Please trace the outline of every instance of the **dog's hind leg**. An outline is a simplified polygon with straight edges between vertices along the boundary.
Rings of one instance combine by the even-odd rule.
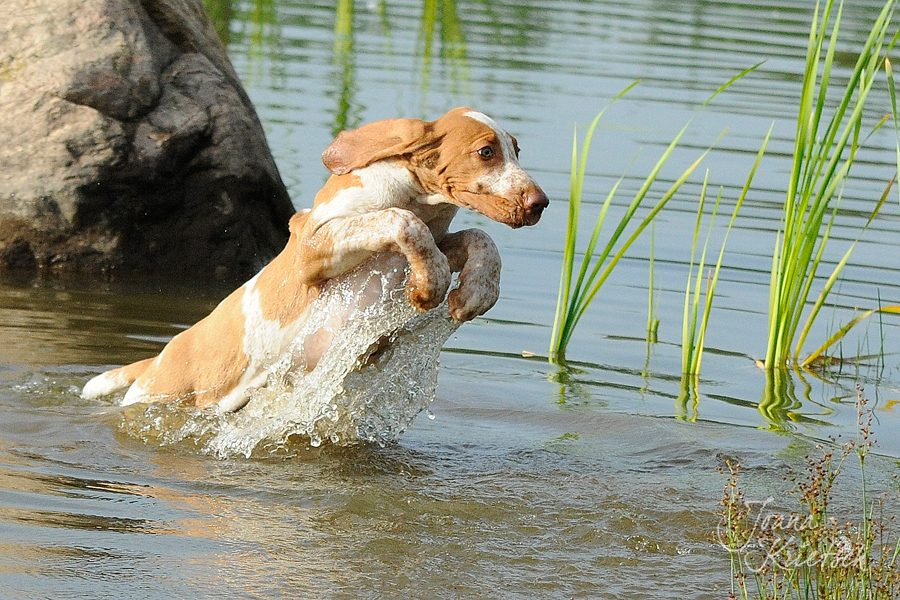
[[[89,399],[94,399],[126,389],[138,378],[157,357],[151,357],[98,375],[86,383],[82,391],[82,397]]]

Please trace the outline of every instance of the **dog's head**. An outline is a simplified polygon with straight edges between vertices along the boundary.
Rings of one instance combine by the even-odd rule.
[[[536,224],[550,201],[534,180],[519,166],[517,140],[485,115],[467,108],[456,108],[431,123],[415,119],[391,119],[368,124],[355,130],[342,132],[323,154],[323,163],[334,174],[344,174],[384,159],[403,160],[430,197],[431,202],[447,202],[473,209],[496,221],[515,227]]]

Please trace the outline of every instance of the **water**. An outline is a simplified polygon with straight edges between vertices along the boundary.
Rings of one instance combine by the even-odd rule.
[[[351,30],[340,28],[334,4],[263,0],[230,5],[229,50],[265,125],[273,152],[298,208],[308,206],[326,175],[318,156],[341,127],[393,116],[433,117],[465,104],[489,114],[519,138],[523,166],[533,174],[554,202],[536,227],[514,231],[470,213],[460,214],[453,227],[482,227],[496,240],[504,262],[500,303],[485,316],[447,334],[435,398],[395,443],[341,447],[296,435],[272,441],[265,419],[207,417],[163,407],[127,407],[80,399],[78,389],[92,374],[157,353],[166,339],[205,315],[232,287],[157,282],[44,281],[3,275],[0,294],[0,598],[190,597],[449,598],[725,598],[729,556],[710,539],[724,479],[715,469],[731,456],[745,464],[749,498],[776,496],[786,509],[784,471],[800,466],[816,440],[855,431],[857,383],[872,403],[882,459],[873,466],[873,486],[897,494],[889,479],[900,445],[896,436],[900,385],[897,317],[869,321],[843,343],[842,356],[877,353],[885,357],[771,382],[753,363],[765,350],[768,270],[787,174],[810,6],[785,0],[746,5],[718,2],[558,2],[424,3],[397,1],[354,4]],[[658,343],[646,343],[650,237],[643,235],[599,294],[568,349],[572,367],[562,372],[546,363],[564,230],[573,126],[584,127],[609,100],[638,77],[643,82],[607,112],[594,140],[586,185],[587,218],[623,172],[625,192],[634,189],[684,123],[694,119],[656,194],[729,127],[706,162],[713,188],[724,187],[722,213],[729,212],[767,130],[774,120],[773,141],[729,240],[697,398],[682,395],[679,341],[683,295],[702,172],[663,211],[655,228],[655,305],[660,324]],[[857,246],[835,298],[837,306],[824,311],[810,338],[821,341],[861,308],[900,303],[900,272],[893,248],[900,223],[896,194]],[[837,214],[828,263],[839,259],[894,171],[893,133],[888,126],[872,135]],[[857,44],[879,8],[876,1],[847,5],[843,30]],[[695,108],[732,75],[764,59],[764,64],[698,114]],[[858,486],[853,472],[837,491],[836,510],[853,517]],[[883,80],[873,95],[872,122],[889,110]],[[839,79],[852,63],[849,44],[838,53]],[[726,219],[720,218],[711,246],[717,248]]]

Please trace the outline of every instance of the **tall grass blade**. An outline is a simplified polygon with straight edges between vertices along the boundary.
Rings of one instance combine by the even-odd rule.
[[[620,237],[659,171],[686,130],[686,125],[664,154],[624,216],[603,252],[598,259],[594,269],[587,280],[583,295],[573,299],[572,310],[566,323],[566,328],[561,339],[564,350],[576,325],[619,261],[631,245],[668,202],[708,153],[710,149],[706,150],[693,164],[689,166],[643,219],[635,230],[612,257],[606,262],[613,247]],[[605,263],[606,268],[600,271]],[[723,133],[716,141],[722,137]]]
[[[651,223],[650,252],[649,260],[648,309],[647,336],[648,345],[651,343],[656,343],[659,320],[655,315],[655,232],[655,223]]]
[[[900,119],[898,119],[897,98],[896,90],[891,61],[885,57],[885,70],[887,78],[892,110],[892,114],[894,126],[897,161],[897,174],[900,175]],[[900,185],[898,185],[898,199],[900,199]],[[891,45],[897,42],[896,36]],[[900,35],[900,30],[897,34]]]
[[[576,284],[576,291],[573,295],[571,290],[575,256],[575,251],[583,185],[586,169],[587,155],[595,129],[604,113],[614,102],[622,97],[639,83],[639,80],[629,85],[613,98],[596,116],[589,128],[579,156],[577,137],[577,128],[573,137],[572,163],[570,185],[569,211],[567,224],[566,241],[554,326],[551,338],[551,361],[555,355],[553,351],[558,345],[567,310],[566,306],[571,298],[578,295],[585,266],[581,270],[582,274]],[[593,240],[599,235],[599,228],[605,215],[605,210],[620,182],[621,177],[611,192],[594,232]]]
[[[689,126],[691,120],[681,129],[645,180],[601,250],[596,254],[606,216],[622,178],[612,188],[602,206],[594,227],[577,276],[574,275],[576,241],[587,158],[593,133],[606,107],[591,123],[579,154],[576,134],[573,149],[569,217],[557,305],[549,352],[549,361],[554,362],[564,361],[566,349],[577,324],[605,281],[625,252],[662,209],[710,150],[708,150],[683,173],[640,222],[633,233],[623,241],[625,232],[658,175]],[[705,106],[736,81],[756,69],[760,63],[742,71],[716,90],[701,106]],[[611,103],[620,98],[639,82],[635,82],[616,96]]]
[[[705,294],[705,303],[700,321],[696,326],[696,339],[692,336],[690,342],[693,346],[690,350],[691,359],[688,373],[698,376],[701,368],[707,328],[726,246],[730,233],[764,155],[774,127],[774,122],[768,131],[758,152],[753,165],[736,203],[728,225],[726,229],[715,266],[707,280],[707,288]],[[701,265],[698,269],[698,287],[695,293],[695,303],[699,298],[699,277],[702,270],[703,257],[701,259]],[[721,194],[721,189],[712,218],[714,221]],[[696,324],[696,307],[694,320]],[[710,231],[713,226],[710,222]]]
[[[869,227],[879,213],[887,199],[895,178],[888,184],[881,198],[857,238],[848,249],[841,260],[837,263],[810,311],[804,327],[801,331],[796,345],[793,358],[795,362],[799,362],[799,354],[814,321],[833,287],[859,241],[862,235]],[[802,364],[806,364],[809,360],[805,360]],[[826,237],[823,237],[823,245]]]
[[[682,374],[695,376],[693,380],[682,380],[695,383],[700,372],[708,324],[728,237],[767,147],[775,123],[773,123],[764,139],[755,161],[735,205],[721,245],[715,266],[707,275],[702,313],[700,309],[702,274],[706,264],[706,253],[722,194],[721,188],[713,209],[706,237],[699,260],[696,264],[696,282],[693,281],[697,246],[705,199],[708,179],[708,171],[702,188],[694,234],[684,302],[682,336]]]
[[[885,46],[885,40],[896,0],[887,1],[875,22],[859,56],[842,96],[827,123],[824,118],[844,3],[827,0],[824,4],[817,2],[810,34],[798,116],[792,170],[783,212],[781,230],[776,240],[770,284],[769,320],[769,336],[765,363],[767,368],[783,367],[791,357],[795,359],[814,319],[849,257],[849,251],[838,265],[817,300],[800,334],[800,340],[793,354],[791,350],[828,241],[833,220],[840,202],[840,194],[859,149],[863,110],[881,61],[881,56],[896,43],[897,36]],[[870,221],[880,209],[880,203],[873,211]]]
[[[556,311],[551,338],[551,350],[558,342],[559,331],[563,320],[564,308],[570,296],[571,278],[574,265],[575,245],[577,234],[577,225],[579,221],[580,201],[580,193],[576,194],[577,162],[578,155],[577,136],[577,128],[573,137],[572,165],[571,174],[569,208],[566,237],[566,244],[564,250],[563,265],[561,272]]]
[[[709,241],[709,231],[707,234],[697,272],[697,289],[695,293],[691,293],[697,245],[705,202],[709,173],[707,169],[700,195],[693,238],[683,311],[682,342],[682,373],[691,373],[691,369],[694,347],[694,338],[696,331],[697,308],[699,293],[699,285],[701,280],[707,246]],[[710,224],[710,232],[713,225],[718,206],[717,201]]]
[[[845,337],[848,332],[862,321],[875,314],[900,314],[900,306],[887,306],[868,310],[855,317],[843,326],[834,334],[828,338],[825,343],[813,352],[799,364],[800,366],[807,367],[826,352],[833,345]]]

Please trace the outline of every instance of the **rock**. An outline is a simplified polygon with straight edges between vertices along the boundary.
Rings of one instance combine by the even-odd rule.
[[[178,272],[195,276],[245,276],[256,271],[284,246],[293,208],[266,143],[261,125],[200,0],[5,0],[0,9],[0,268],[117,273],[140,272]]]

